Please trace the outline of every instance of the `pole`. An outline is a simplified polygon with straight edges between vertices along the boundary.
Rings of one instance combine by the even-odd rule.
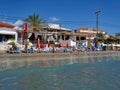
[[[99,10],[95,12],[96,16],[96,26],[97,36],[98,34],[98,16],[101,11]]]
[[[96,33],[97,38],[95,42],[95,47],[98,48],[98,16],[101,11],[99,10],[95,12],[96,16],[96,27],[97,35]]]

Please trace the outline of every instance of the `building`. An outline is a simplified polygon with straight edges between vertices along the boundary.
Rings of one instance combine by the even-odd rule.
[[[71,39],[74,41],[79,41],[77,42],[84,40],[90,39],[94,39],[96,36],[97,31],[96,30],[95,28],[81,28],[74,30],[69,29],[61,27],[59,24],[48,24],[48,26],[44,27],[40,30],[32,31],[34,30],[27,30],[27,32],[28,34],[26,39],[28,39],[32,42],[35,43],[39,40],[38,39],[41,41],[44,41],[46,43],[50,41],[60,42],[58,41],[62,40],[66,40],[64,41]],[[18,39],[22,40],[22,32],[25,30],[17,30],[18,32]],[[98,33],[106,34],[107,33],[103,30],[98,30]]]
[[[75,30],[76,41],[80,40],[93,39],[96,37],[97,32],[96,28],[80,28]],[[98,33],[102,33],[104,35],[107,33],[103,30],[100,30],[99,28]]]
[[[90,39],[94,39],[96,36],[97,32],[95,28],[80,28],[75,30],[71,30],[66,28],[61,27],[59,24],[49,24],[47,28],[46,26],[44,29],[48,39],[49,36],[55,36],[56,41],[60,40],[60,39],[64,40],[68,40],[71,39],[75,41],[79,41],[77,42],[84,40]],[[100,30],[99,28],[98,33],[102,33],[104,35],[107,33],[103,30]]]
[[[76,30],[76,32],[81,33],[96,34],[97,34],[97,32],[96,28],[80,28]],[[107,33],[103,30],[100,30],[99,28],[98,33],[106,34]]]
[[[65,40],[69,40],[71,37],[71,30],[66,28],[61,27],[59,24],[49,24],[48,27],[44,27],[44,31],[46,32],[46,40],[49,40],[49,37],[54,36],[52,37],[56,40],[54,41]]]
[[[4,42],[10,39],[13,39],[17,41],[17,33],[14,29],[14,25],[3,22],[0,22],[0,42]]]
[[[3,22],[0,22],[0,50],[6,50],[6,45],[7,43],[6,42],[11,39],[12,40],[18,41],[17,40],[18,34],[17,33],[14,29],[14,25]]]

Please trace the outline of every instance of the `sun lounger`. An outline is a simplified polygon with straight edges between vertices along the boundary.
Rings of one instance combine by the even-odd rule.
[[[10,48],[8,52],[8,53],[12,54],[16,53],[20,53],[20,49],[17,47],[15,48]]]

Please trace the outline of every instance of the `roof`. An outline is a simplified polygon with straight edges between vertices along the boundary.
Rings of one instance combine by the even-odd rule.
[[[10,28],[14,28],[14,25],[3,22],[0,22],[0,28],[3,27]]]
[[[83,31],[91,30],[95,30],[96,32],[96,28],[79,28],[76,30],[85,30]],[[106,32],[104,30],[98,29],[100,32]]]
[[[50,30],[59,30],[68,31],[72,31],[70,29],[61,27],[59,24],[48,24],[48,26],[43,28],[48,28]]]
[[[90,36],[90,34],[88,33],[75,33],[76,36]]]
[[[91,34],[87,33],[74,33],[75,36],[93,36]],[[71,33],[69,32],[65,32],[66,35],[71,35]]]

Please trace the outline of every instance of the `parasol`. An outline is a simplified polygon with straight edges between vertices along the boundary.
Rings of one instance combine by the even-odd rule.
[[[34,45],[30,42],[26,42],[25,44],[29,46],[30,46]]]
[[[40,48],[44,48],[44,44],[42,42],[40,45]]]
[[[67,42],[66,47],[67,49],[69,46]]]

